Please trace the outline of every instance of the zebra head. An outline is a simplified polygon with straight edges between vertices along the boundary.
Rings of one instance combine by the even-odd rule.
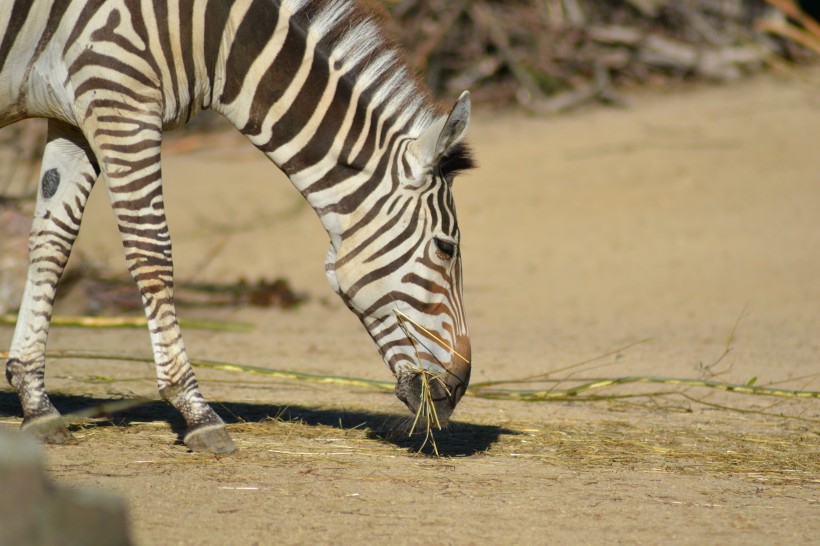
[[[465,392],[470,378],[471,346],[462,303],[462,277],[461,242],[452,193],[453,179],[458,172],[473,167],[468,148],[462,143],[470,116],[470,96],[464,92],[448,116],[440,116],[416,137],[397,141],[392,164],[385,176],[391,193],[361,214],[371,220],[360,219],[335,243],[331,243],[326,262],[326,272],[331,285],[361,321],[376,344],[381,355],[397,379],[395,394],[415,413],[425,396],[432,398],[437,422],[444,424]]]

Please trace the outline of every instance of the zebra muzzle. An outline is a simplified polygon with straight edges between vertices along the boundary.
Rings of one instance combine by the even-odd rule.
[[[409,370],[398,377],[395,391],[396,395],[408,408],[411,412],[433,422],[430,425],[443,427],[447,424],[452,413],[465,392],[469,382],[470,372],[470,363],[459,360],[451,363],[444,373],[436,373],[423,369]],[[426,411],[419,411],[425,404],[433,406]]]

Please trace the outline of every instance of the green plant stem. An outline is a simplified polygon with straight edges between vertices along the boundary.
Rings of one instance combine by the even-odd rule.
[[[75,316],[52,316],[51,326],[100,329],[119,328],[147,328],[147,320],[143,317],[131,317],[125,316],[105,317],[87,316],[83,315]],[[253,330],[253,325],[248,323],[225,321],[202,320],[194,319],[184,319],[179,321],[181,327],[186,329],[227,332],[246,332]],[[13,315],[0,315],[0,325],[15,326],[17,318]]]
[[[638,376],[628,376],[615,378],[580,378],[572,381],[588,381],[568,389],[526,390],[500,389],[481,387],[468,389],[466,395],[478,398],[537,402],[546,401],[579,400],[602,399],[581,393],[613,386],[634,383],[647,383],[707,388],[739,394],[804,399],[820,399],[820,392],[814,391],[780,389],[751,385],[740,385],[709,380],[665,377]],[[247,373],[288,380],[327,384],[372,388],[382,391],[391,391],[395,388],[392,382],[371,380],[353,377],[313,374],[284,370],[271,369],[225,362],[202,360],[190,360],[193,367],[240,373]],[[142,357],[79,351],[49,351],[46,358],[66,358],[127,361],[151,363],[153,359]],[[613,398],[619,395],[609,395],[602,398]],[[565,381],[565,379],[556,379],[550,381]],[[0,353],[1,358],[8,353]]]
[[[190,362],[193,367],[224,371],[247,373],[288,380],[327,384],[374,388],[383,391],[392,391],[394,387],[393,383],[352,377],[312,374],[283,370],[271,369],[225,362],[192,359]],[[47,358],[67,359],[114,360],[132,362],[153,363],[153,359],[138,356],[93,352],[61,350],[47,352]]]
[[[796,390],[778,389],[759,386],[734,384],[710,380],[664,377],[640,376],[626,376],[615,378],[580,378],[573,381],[587,381],[587,382],[568,389],[529,390],[496,389],[481,387],[472,389],[472,395],[480,397],[491,396],[495,399],[509,399],[531,401],[537,401],[553,399],[560,397],[575,396],[583,392],[618,385],[634,383],[649,383],[709,388],[742,394],[785,397],[792,398],[820,398],[820,392]],[[567,381],[564,379],[556,379],[555,381]]]

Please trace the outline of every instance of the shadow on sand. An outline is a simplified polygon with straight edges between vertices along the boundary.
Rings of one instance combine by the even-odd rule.
[[[374,440],[387,442],[407,450],[432,455],[434,451],[428,442],[424,447],[424,436],[420,432],[411,437],[407,435],[412,420],[409,416],[370,411],[318,408],[303,406],[283,406],[237,402],[227,402],[213,401],[211,405],[227,424],[238,423],[256,423],[274,418],[287,422],[299,422],[309,426],[325,426],[340,429],[355,428],[366,431],[368,437]],[[185,430],[185,424],[181,417],[172,407],[161,401],[150,401],[110,414],[103,409],[105,404],[123,401],[85,396],[54,393],[48,396],[63,415],[100,407],[107,420],[97,421],[96,426],[124,426],[147,421],[164,421],[170,424],[180,443]],[[501,435],[516,435],[516,431],[498,426],[452,421],[446,429],[434,432],[439,455],[447,457],[476,455],[485,451],[498,441]],[[19,401],[14,392],[3,390],[0,394],[0,416],[22,417]]]

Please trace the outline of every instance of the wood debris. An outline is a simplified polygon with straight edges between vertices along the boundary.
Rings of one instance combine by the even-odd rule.
[[[590,101],[622,103],[615,88],[663,84],[683,80],[731,81],[762,69],[771,55],[806,58],[808,51],[773,36],[765,21],[780,17],[793,4],[792,0],[629,0],[618,2],[599,0],[478,0],[470,2],[446,0],[403,0],[388,3],[394,20],[388,22],[389,30],[410,53],[410,59],[437,96],[454,96],[469,87],[476,101],[496,105],[517,104],[537,113],[560,112]]]

